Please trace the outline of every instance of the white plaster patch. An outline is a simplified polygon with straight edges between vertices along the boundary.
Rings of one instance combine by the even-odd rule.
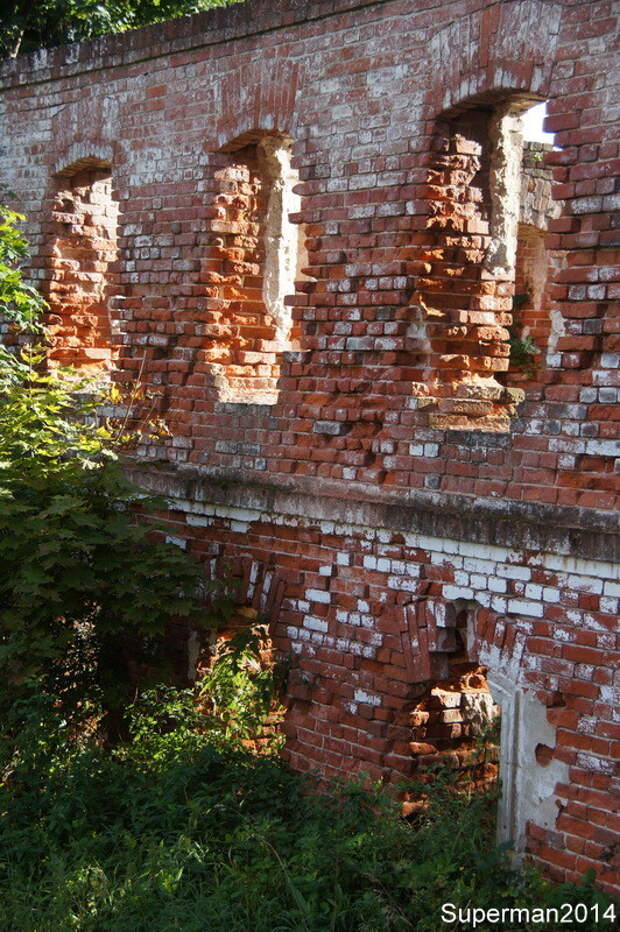
[[[359,703],[365,703],[376,707],[381,706],[382,700],[380,696],[368,693],[361,689],[357,689],[354,693],[354,700]]]

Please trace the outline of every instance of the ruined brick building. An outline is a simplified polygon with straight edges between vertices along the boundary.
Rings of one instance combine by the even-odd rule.
[[[171,434],[144,443],[135,470],[144,484],[170,496],[170,537],[204,560],[210,571],[240,575],[244,600],[270,619],[275,644],[292,655],[286,751],[292,766],[336,776],[364,771],[387,782],[409,777],[422,763],[443,757],[465,768],[472,736],[498,703],[502,712],[500,833],[559,878],[574,879],[593,866],[604,888],[618,888],[618,540],[616,524],[620,266],[618,260],[618,0],[309,0],[251,0],[236,6],[94,42],[39,53],[0,65],[1,175],[24,214],[34,246],[33,271],[51,302],[52,363],[69,361],[103,380],[142,385]],[[548,100],[547,129],[554,131],[556,147],[522,149],[518,115],[540,100]]]

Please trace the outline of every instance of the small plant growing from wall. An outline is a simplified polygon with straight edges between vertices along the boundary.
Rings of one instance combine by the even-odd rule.
[[[531,299],[530,291],[514,294],[513,301],[513,322],[510,328],[510,365],[512,369],[518,369],[528,380],[536,377],[538,370],[538,366],[535,361],[535,357],[541,352],[534,342],[531,336],[522,334],[524,328],[519,314],[520,310],[528,304]]]

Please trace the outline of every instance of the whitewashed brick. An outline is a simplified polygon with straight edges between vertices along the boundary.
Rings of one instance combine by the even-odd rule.
[[[317,602],[325,604],[330,604],[331,600],[331,597],[329,592],[323,590],[311,589],[307,589],[305,592],[305,597],[311,602]]]
[[[380,696],[368,693],[361,689],[356,689],[354,692],[354,700],[359,703],[368,704],[377,707],[382,704],[382,700]]]
[[[305,615],[303,622],[303,626],[307,629],[324,633],[328,631],[328,622],[324,619],[319,618],[311,615]]]
[[[516,614],[520,614],[533,617],[543,617],[544,611],[544,607],[541,603],[537,603],[518,599],[508,599],[508,612]]]
[[[460,587],[453,585],[444,585],[443,590],[443,595],[444,599],[451,601],[458,599],[472,599],[474,596],[474,591],[470,588],[464,587]]]
[[[502,565],[497,567],[497,575],[505,578],[528,581],[531,577],[531,568],[515,565]]]
[[[603,581],[600,579],[592,577],[584,577],[572,575],[568,579],[568,583],[569,587],[578,591],[594,594],[599,594],[603,592]]]

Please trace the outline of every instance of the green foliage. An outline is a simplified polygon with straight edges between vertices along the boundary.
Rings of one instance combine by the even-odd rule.
[[[13,352],[0,346],[0,636],[0,678],[10,689],[0,699],[0,715],[5,715],[15,699],[28,696],[41,685],[60,702],[67,717],[86,704],[101,700],[111,722],[119,714],[133,685],[161,666],[165,659],[163,635],[167,624],[183,615],[197,624],[207,622],[208,614],[198,595],[202,584],[201,568],[178,548],[153,537],[153,525],[136,519],[136,508],[146,514],[165,505],[160,499],[149,499],[123,478],[111,432],[93,416],[99,398],[82,393],[79,382],[63,373],[44,371],[43,352],[27,345]],[[15,228],[16,215],[4,210],[0,238],[0,290],[5,296],[5,312],[26,337],[40,327],[36,317],[43,304],[23,280],[16,263],[25,253],[25,243]]]
[[[535,361],[535,356],[541,353],[529,335],[523,337],[523,326],[520,315],[521,309],[529,304],[531,297],[530,290],[513,295],[512,302],[513,320],[510,330],[510,355],[509,360],[511,368],[521,370],[528,380],[536,377],[538,366]]]
[[[264,663],[261,658],[261,651],[265,650],[267,641],[266,631],[260,626],[239,633],[231,640],[220,645],[214,663],[201,682],[201,696],[207,715],[211,739],[227,745],[255,741],[262,738],[266,720],[280,718],[284,710],[274,701],[282,686],[282,669]],[[281,745],[281,739],[275,732],[267,736],[266,746],[271,750],[277,750]]]
[[[49,685],[53,679],[64,701],[82,696],[87,680],[103,691],[106,706],[118,706],[135,673],[160,664],[165,625],[180,615],[197,619],[202,609],[197,594],[201,579],[199,567],[177,548],[154,538],[149,523],[136,521],[135,507],[145,511],[163,506],[160,501],[147,499],[125,480],[108,445],[109,433],[88,418],[93,402],[85,401],[56,375],[37,371],[39,356],[27,348],[21,356],[0,354],[0,513],[0,673],[18,691],[33,677],[45,676]]]
[[[429,807],[414,825],[399,820],[397,806],[384,795],[357,782],[333,786],[329,796],[319,795],[314,781],[293,776],[277,759],[260,757],[221,742],[215,745],[198,717],[191,691],[158,688],[131,707],[129,740],[107,752],[92,741],[72,742],[56,708],[38,699],[22,706],[22,754],[0,793],[0,911],[4,926],[16,932],[55,932],[59,929],[102,930],[192,930],[276,932],[283,930],[371,932],[398,930],[437,932],[442,904],[447,901],[462,907],[542,906],[566,901],[607,902],[592,886],[554,888],[533,874],[522,877],[509,870],[503,851],[492,845],[490,800],[484,797],[457,798],[444,781],[429,790]],[[510,932],[525,932],[525,924],[514,924]]]
[[[530,335],[523,337],[510,339],[510,365],[514,368],[518,368],[525,374],[527,378],[535,378],[538,368],[534,360],[535,356],[540,353],[539,349],[534,343]]]
[[[28,256],[28,243],[20,232],[17,225],[19,221],[24,220],[23,216],[0,204],[0,315],[15,328],[31,331],[40,329],[39,318],[45,303],[37,291],[25,282],[19,264]]]
[[[114,33],[191,14],[214,7],[228,5],[241,0],[113,0],[109,3],[98,0],[38,0],[34,3],[29,0],[8,0],[0,14],[0,57],[13,56],[43,48]]]

